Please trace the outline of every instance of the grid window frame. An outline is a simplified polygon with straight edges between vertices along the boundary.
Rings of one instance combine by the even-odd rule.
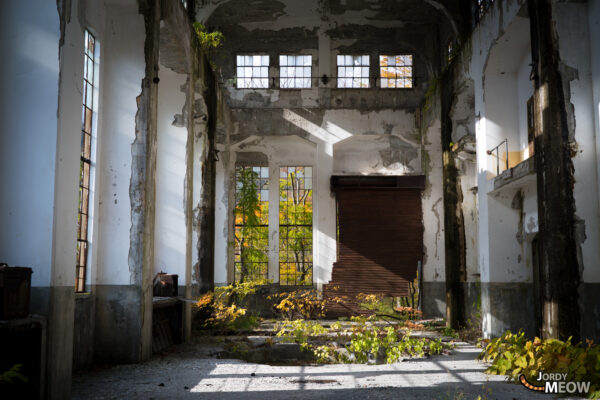
[[[76,250],[75,293],[82,293],[86,292],[86,282],[89,269],[89,254],[91,238],[91,225],[90,210],[93,199],[92,188],[93,177],[94,141],[97,129],[98,86],[99,78],[99,45],[94,35],[86,29],[84,33],[84,55],[83,86],[81,140],[80,150],[77,225]]]
[[[291,54],[281,54],[279,57],[279,89],[308,89],[312,88],[312,55],[300,54],[293,55]]]
[[[386,55],[382,54],[379,58],[380,88],[385,89],[414,89],[414,56],[410,54]]]
[[[313,202],[314,196],[313,167],[309,165],[303,166],[279,166],[279,282],[280,286],[313,286],[314,274],[314,267],[313,252],[314,244],[313,231],[314,217]]]
[[[234,220],[234,238],[235,244],[233,266],[233,282],[238,283],[250,281],[266,281],[268,277],[269,250],[269,169],[267,166],[255,165],[236,165],[235,170],[235,197]],[[244,182],[240,180],[242,176],[243,171],[252,171],[252,179],[254,187],[249,187],[254,191],[255,189],[260,207],[258,211],[258,224],[248,224],[246,218],[247,214],[244,209],[240,210],[238,206]],[[245,245],[244,240],[249,240],[248,248],[253,246],[258,242],[261,246],[258,250],[260,254],[254,253],[254,257],[259,256],[260,261],[251,261],[249,266],[247,263],[248,274],[244,274],[243,249]],[[246,228],[250,228],[250,237],[243,237]],[[257,250],[252,248],[253,251]]]
[[[238,54],[236,57],[236,89],[269,89],[269,79],[270,57],[269,55],[261,54]]]
[[[341,54],[336,56],[337,79],[336,88],[353,89],[370,89],[370,57],[368,54],[356,55],[349,55]]]

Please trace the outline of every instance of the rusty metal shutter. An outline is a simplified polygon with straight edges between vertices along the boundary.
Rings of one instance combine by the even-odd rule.
[[[339,294],[354,296],[359,293],[381,293],[387,296],[409,296],[408,283],[416,278],[417,266],[423,255],[423,230],[420,188],[381,188],[364,188],[364,182],[362,187],[354,189],[346,187],[342,190],[336,190],[339,232],[337,261],[333,265],[332,279],[324,289],[324,293],[335,296],[331,289],[335,287]]]

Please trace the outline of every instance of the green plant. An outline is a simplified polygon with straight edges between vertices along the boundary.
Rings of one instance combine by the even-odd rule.
[[[280,328],[276,336],[284,338],[284,341],[299,343],[303,349],[308,349],[309,345],[308,340],[310,337],[327,333],[327,329],[318,323],[313,321],[306,321],[302,319],[296,319],[298,320],[284,322]]]
[[[18,381],[23,383],[27,383],[28,381],[27,377],[20,373],[20,369],[22,368],[22,364],[16,364],[8,370],[0,374],[0,384],[14,384]]]
[[[278,302],[274,306],[274,310],[289,320],[300,318],[309,319],[324,317],[327,300],[319,298],[319,293],[313,289],[301,289],[299,290],[276,294],[269,296],[268,299],[278,299]]]
[[[453,329],[450,327],[443,327],[440,331],[441,334],[445,336],[448,336],[454,338],[458,338],[459,336],[457,332]]]
[[[499,338],[490,340],[478,358],[492,363],[486,372],[491,374],[502,375],[508,375],[509,380],[515,381],[522,373],[530,383],[535,382],[539,372],[551,373],[567,373],[567,380],[578,382],[591,382],[590,391],[587,395],[591,398],[600,398],[600,346],[594,345],[592,341],[588,341],[586,347],[580,343],[573,345],[570,338],[565,341],[554,339],[541,339],[536,337],[533,341],[527,339],[522,331],[517,334],[507,331]]]
[[[419,319],[422,315],[421,311],[417,310],[410,306],[395,306],[396,297],[386,297],[382,294],[370,294],[360,293],[355,297],[359,305],[363,310],[372,311],[375,315],[383,319],[387,319],[404,320],[402,321]],[[406,300],[407,304],[410,300]]]
[[[203,49],[207,50],[212,48],[216,48],[220,46],[224,40],[224,36],[221,32],[217,31],[212,32],[208,32],[205,26],[198,22],[194,22],[193,26],[197,36]]]
[[[255,281],[229,285],[215,288],[215,292],[210,292],[203,295],[198,299],[194,305],[199,316],[202,321],[201,328],[208,329],[230,331],[247,331],[252,329],[259,323],[259,318],[252,315],[247,315],[247,310],[235,303],[244,299],[247,295],[255,293],[258,286],[264,285],[265,281]]]
[[[426,354],[440,354],[448,345],[444,344],[440,340],[433,340],[426,338],[414,338],[409,333],[401,334],[397,326],[379,327],[373,323],[373,317],[352,317],[353,324],[350,329],[343,329],[342,324],[337,322],[327,328],[313,321],[296,320],[283,323],[277,335],[285,341],[298,343],[304,351],[312,351],[318,362],[366,363],[371,362],[395,363],[404,355],[421,357]],[[345,343],[344,345],[329,342],[324,344],[317,339],[326,335],[330,337],[332,332],[337,334],[336,342]]]

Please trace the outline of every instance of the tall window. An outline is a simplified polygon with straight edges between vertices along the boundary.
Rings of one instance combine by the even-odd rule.
[[[279,231],[279,272],[281,285],[313,285],[313,260],[312,219],[313,211],[312,204],[313,200],[312,167],[304,166],[297,166],[280,168],[280,176]]]
[[[280,88],[311,88],[311,76],[312,56],[308,55],[280,55]]]
[[[412,55],[398,55],[394,56],[386,55],[380,55],[380,66],[381,88],[413,88],[413,73],[412,69],[413,59]]]
[[[234,270],[234,281],[239,283],[251,281],[262,281],[268,279],[268,195],[269,171],[268,167],[252,166],[236,166],[235,227],[235,247]]]
[[[269,55],[237,55],[237,88],[268,88],[269,86],[268,81]]]
[[[76,292],[84,292],[87,271],[89,263],[88,256],[89,251],[90,225],[89,219],[90,211],[90,184],[93,168],[93,139],[96,135],[97,121],[98,84],[99,80],[98,71],[98,56],[99,48],[93,35],[86,30],[84,36],[85,43],[84,58],[83,98],[82,115],[81,143],[80,162],[79,185],[78,220],[76,276],[75,288]]]

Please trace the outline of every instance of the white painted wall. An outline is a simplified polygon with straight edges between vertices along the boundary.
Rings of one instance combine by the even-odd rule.
[[[230,158],[233,154],[228,150],[220,149],[220,161],[216,162],[215,193],[215,224],[214,265],[214,285],[224,285],[228,283],[228,266],[230,234],[229,222],[231,218],[229,210],[230,204],[229,188],[231,184]]]
[[[49,286],[51,277],[54,213],[54,204],[57,134],[57,119],[59,76],[59,51],[58,44],[60,33],[59,18],[55,2],[37,0],[27,1],[11,0],[3,2],[0,17],[0,48],[5,56],[0,64],[0,182],[4,190],[0,200],[0,253],[0,261],[11,265],[33,267],[32,286]]]
[[[103,284],[126,285],[130,284],[130,273],[128,263],[131,220],[131,209],[129,193],[131,174],[132,144],[135,137],[135,118],[137,110],[136,98],[141,92],[141,83],[145,73],[144,44],[145,31],[143,18],[138,12],[136,5],[123,5],[107,4],[106,11],[108,29],[104,37],[102,64],[102,79],[101,94],[103,106],[100,113],[102,149],[99,156],[97,175],[100,182],[99,197],[99,209],[97,249],[98,253],[95,284]]]
[[[517,102],[519,150],[524,151],[523,155],[524,159],[533,155],[528,152],[528,139],[527,116],[527,102],[533,94],[533,83],[530,79],[531,69],[531,55],[529,52],[522,60],[516,75],[517,81]]]
[[[508,139],[508,151],[511,152],[519,151],[518,109],[517,108],[517,84],[515,74],[508,72],[502,75],[489,74],[485,76],[484,87],[485,87],[486,129],[488,148],[490,150],[500,144],[503,140]],[[487,157],[487,165],[488,177],[496,176],[497,172],[497,163],[496,152],[492,153],[494,154]],[[500,173],[506,169],[506,147],[503,143],[499,149],[499,169]]]
[[[590,45],[591,75],[592,86],[593,95],[592,104],[594,111],[594,120],[593,124],[596,142],[596,154],[600,156],[600,47],[596,45]],[[590,44],[595,42],[600,35],[600,0],[589,0],[588,4],[589,32],[589,36]],[[598,189],[600,190],[600,163],[596,163],[596,172],[598,180]],[[600,191],[598,197],[600,202]]]
[[[423,261],[423,282],[445,282],[445,238],[443,192],[443,176],[442,149],[440,137],[441,133],[441,122],[437,119],[434,124],[427,129],[427,134],[423,139],[423,147],[428,153],[429,165],[424,168],[429,168],[426,188],[423,193],[423,200],[422,204],[424,232],[424,250],[426,254]],[[439,304],[440,309],[446,308]]]
[[[161,271],[173,274],[178,274],[180,286],[185,284],[186,260],[186,228],[184,204],[184,183],[186,172],[186,159],[187,127],[178,127],[173,125],[176,114],[181,114],[185,105],[186,95],[181,89],[187,79],[186,75],[177,73],[161,65],[159,72],[157,136],[157,150],[155,222],[154,274]]]
[[[531,280],[531,272],[522,261],[522,256],[523,250],[517,238],[519,231],[520,211],[518,202],[515,198],[518,189],[503,188],[503,189],[488,196],[488,203],[489,207],[488,214],[489,231],[488,232],[490,243],[494,243],[490,248],[490,269],[489,276],[490,282],[527,282]]]

